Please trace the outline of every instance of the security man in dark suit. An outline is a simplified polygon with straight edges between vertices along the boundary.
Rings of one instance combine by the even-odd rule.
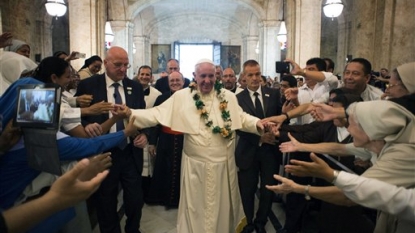
[[[272,205],[273,193],[266,189],[265,185],[272,184],[276,184],[272,174],[278,174],[282,157],[273,134],[268,132],[261,136],[240,131],[237,131],[239,138],[235,153],[236,164],[239,168],[238,175],[239,185],[243,207],[247,219],[248,225],[244,228],[242,232],[247,233],[255,231],[258,233],[266,232],[264,228]],[[244,111],[261,119],[272,116],[281,114],[280,91],[266,87],[261,87],[261,71],[260,66],[256,60],[248,60],[243,65],[243,69],[247,82],[247,88],[238,94],[237,97],[239,104]],[[259,205],[254,221],[254,206],[255,194],[257,190],[258,178],[260,178],[260,190]]]
[[[112,159],[112,166],[109,174],[103,182],[93,197],[94,204],[97,210],[97,215],[101,233],[121,233],[118,214],[117,213],[117,196],[119,192],[119,184],[121,184],[124,193],[123,197],[125,212],[127,217],[125,229],[125,233],[136,233],[140,232],[139,230],[143,204],[143,195],[141,187],[141,176],[143,164],[143,148],[147,142],[147,138],[146,134],[138,131],[138,135],[134,138],[129,138],[116,147],[110,150]],[[145,104],[143,90],[142,86],[137,82],[130,80],[126,75],[127,70],[130,66],[127,53],[123,48],[117,47],[112,47],[107,51],[107,55],[104,61],[106,72],[100,75],[95,75],[80,82],[77,91],[76,96],[80,96],[85,94],[92,95],[93,99],[91,105],[102,101],[111,102],[120,105],[124,104],[131,109],[145,109]],[[106,121],[111,113],[94,116],[87,116],[82,118],[83,124],[97,123],[100,124]],[[124,127],[124,122],[121,120],[111,127],[110,132],[121,131]]]

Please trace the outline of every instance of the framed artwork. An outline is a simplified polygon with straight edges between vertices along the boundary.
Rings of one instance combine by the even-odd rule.
[[[223,69],[228,68],[232,68],[235,72],[235,74],[239,74],[241,71],[241,46],[222,46],[221,49],[221,65]]]
[[[167,62],[171,57],[171,45],[169,44],[152,44],[151,47],[151,66],[153,70],[153,73],[161,73],[162,71],[166,71],[166,68]]]

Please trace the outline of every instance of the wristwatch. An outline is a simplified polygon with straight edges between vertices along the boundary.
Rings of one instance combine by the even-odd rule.
[[[333,177],[334,177],[331,183],[334,184],[335,184],[336,181],[339,174],[339,171],[335,170],[333,170]]]

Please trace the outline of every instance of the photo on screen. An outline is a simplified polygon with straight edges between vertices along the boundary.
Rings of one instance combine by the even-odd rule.
[[[16,126],[24,127],[43,128],[54,128],[58,125],[60,105],[61,91],[60,87],[53,85],[52,86],[48,85],[23,85],[19,87],[15,123]]]

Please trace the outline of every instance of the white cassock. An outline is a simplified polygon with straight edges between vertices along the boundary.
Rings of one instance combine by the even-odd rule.
[[[188,87],[179,91],[159,106],[144,110],[132,110],[132,117],[136,116],[135,125],[140,128],[146,128],[159,124],[169,127],[173,130],[184,133],[184,141],[182,162],[180,200],[178,214],[177,232],[184,233],[200,233],[235,232],[237,227],[241,224],[244,214],[240,198],[235,161],[234,157],[235,139],[227,139],[218,134],[213,134],[210,128],[205,126],[205,120],[200,116],[200,112],[196,108],[193,98],[194,93]],[[222,88],[228,103],[228,108],[232,121],[232,131],[235,136],[234,130],[239,129],[247,132],[259,134],[256,125],[259,119],[243,112],[238,103],[235,94]],[[219,101],[214,90],[209,94],[200,96],[209,115],[209,119],[213,121],[213,125],[223,127],[224,123],[221,117],[221,112],[219,108]]]

